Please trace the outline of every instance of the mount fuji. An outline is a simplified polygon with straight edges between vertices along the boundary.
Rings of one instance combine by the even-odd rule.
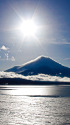
[[[70,68],[64,66],[58,63],[52,59],[48,57],[44,56],[41,56],[37,57],[37,58],[26,63],[20,66],[16,66],[5,71],[8,72],[13,72],[27,76],[30,75],[45,74],[54,76],[69,77],[70,77]]]

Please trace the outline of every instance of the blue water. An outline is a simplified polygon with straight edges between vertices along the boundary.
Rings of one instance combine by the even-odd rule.
[[[70,125],[70,86],[0,86],[0,125]]]

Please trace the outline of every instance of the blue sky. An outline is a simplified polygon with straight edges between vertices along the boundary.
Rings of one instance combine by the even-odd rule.
[[[48,56],[59,62],[66,66],[70,67],[70,0],[0,0],[0,70],[4,70],[9,68],[15,65],[20,65],[37,57],[38,56],[43,55]],[[25,35],[18,30],[19,24],[20,26],[22,22],[22,18],[27,19],[33,19],[38,27],[38,30],[35,35],[36,35],[36,38],[30,37],[26,38],[22,37]]]

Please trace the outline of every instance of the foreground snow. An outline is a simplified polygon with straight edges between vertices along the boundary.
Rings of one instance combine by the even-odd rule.
[[[70,82],[70,78],[66,77],[50,76],[50,75],[41,74],[29,76],[25,76],[11,72],[2,72],[4,71],[0,72],[0,78],[18,78],[30,80],[39,81],[47,81],[60,82]]]

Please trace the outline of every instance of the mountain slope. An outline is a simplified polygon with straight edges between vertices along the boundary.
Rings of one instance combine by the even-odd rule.
[[[61,77],[65,76],[70,77],[70,68],[68,68],[58,63],[52,59],[48,57],[42,56],[39,57],[25,64],[20,66],[16,66],[10,69],[6,70],[8,72],[14,72],[19,73],[25,75],[35,75],[43,73],[44,74],[52,75],[63,76]]]

